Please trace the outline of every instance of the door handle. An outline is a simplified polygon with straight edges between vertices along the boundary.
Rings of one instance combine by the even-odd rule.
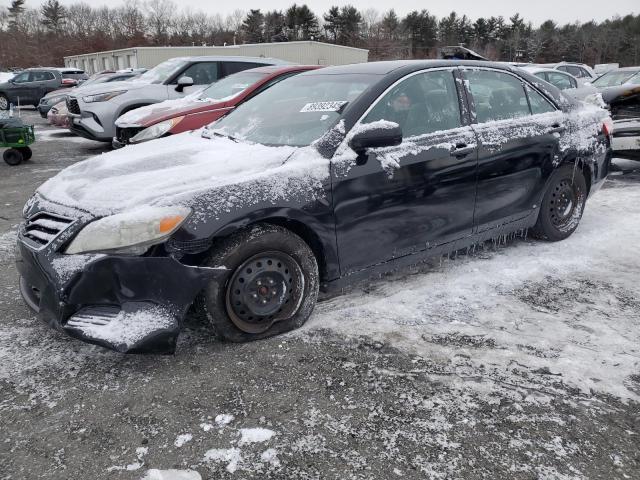
[[[456,144],[451,150],[450,155],[459,158],[465,157],[471,153],[477,148],[474,144],[470,146],[466,144]]]
[[[566,132],[566,127],[558,124],[554,124],[546,133],[548,134],[559,133],[563,133],[565,130]]]

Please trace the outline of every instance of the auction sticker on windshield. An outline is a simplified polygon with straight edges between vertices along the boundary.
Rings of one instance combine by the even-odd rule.
[[[326,101],[322,102],[318,102],[308,103],[304,105],[300,111],[301,113],[306,112],[335,112],[339,111],[342,107],[348,103],[347,101]]]

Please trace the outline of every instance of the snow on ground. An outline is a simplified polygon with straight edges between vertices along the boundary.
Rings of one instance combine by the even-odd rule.
[[[638,372],[640,363],[640,283],[640,260],[635,239],[640,231],[640,188],[636,185],[602,190],[590,199],[580,226],[571,238],[558,243],[517,240],[506,248],[495,251],[479,249],[471,256],[445,260],[436,269],[375,283],[364,295],[361,289],[319,305],[305,330],[326,329],[349,336],[367,335],[383,343],[449,364],[447,371],[436,375],[451,375],[460,379],[484,365],[488,378],[510,377],[511,369],[522,369],[555,378],[558,382],[584,392],[597,391],[625,398],[639,398],[640,392],[630,387],[629,378]]]
[[[141,480],[202,480],[201,476],[198,472],[191,470],[177,470],[173,469],[167,470],[150,469]]]

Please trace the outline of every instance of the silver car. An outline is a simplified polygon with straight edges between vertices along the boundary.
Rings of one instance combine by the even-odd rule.
[[[256,57],[207,56],[209,57],[183,57],[167,60],[134,80],[83,87],[81,91],[75,92],[67,97],[67,107],[71,121],[71,129],[74,133],[92,140],[110,143],[116,132],[115,122],[118,117],[130,110],[170,99],[180,98],[195,91],[202,86],[208,85],[230,74],[260,66],[288,64],[289,62],[276,59]]]

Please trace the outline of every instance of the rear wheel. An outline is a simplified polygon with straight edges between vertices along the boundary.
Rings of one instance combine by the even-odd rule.
[[[8,110],[9,108],[9,102],[7,96],[3,94],[0,94],[0,110]]]
[[[587,196],[586,182],[581,169],[577,166],[568,164],[562,166],[555,171],[550,181],[549,186],[543,198],[537,222],[533,229],[534,236],[552,241],[562,240],[570,236],[576,229],[583,214]]]
[[[265,338],[297,328],[303,325],[312,313],[318,294],[318,266],[313,252],[302,239],[285,228],[262,223],[226,239],[216,249],[207,261],[207,266],[226,266],[229,270],[225,275],[209,284],[202,295],[199,305],[220,336],[227,341],[244,342]]]
[[[23,157],[23,160],[26,161],[31,159],[33,155],[33,153],[30,147],[26,146],[27,147],[21,147],[17,149],[22,153]]]
[[[6,149],[3,154],[3,158],[6,163],[12,166],[19,165],[23,160],[23,154],[18,150],[14,148]]]

